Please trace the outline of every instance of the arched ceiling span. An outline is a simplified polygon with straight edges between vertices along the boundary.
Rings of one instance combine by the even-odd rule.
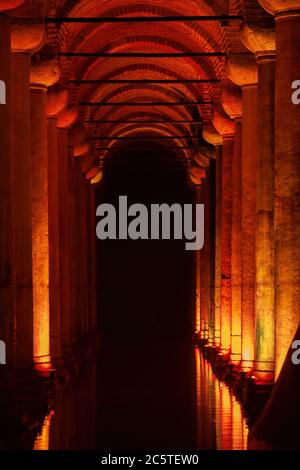
[[[176,0],[171,2],[164,0],[48,0],[48,16],[73,20],[47,24],[48,37],[45,50],[56,49],[59,54],[61,73],[58,86],[67,89],[70,108],[76,107],[85,141],[92,152],[101,157],[109,155],[110,150],[97,151],[99,147],[112,149],[118,146],[118,140],[108,140],[107,137],[137,137],[150,136],[154,141],[165,145],[165,137],[174,137],[172,143],[177,154],[192,159],[201,151],[203,126],[212,121],[215,108],[220,106],[222,85],[226,80],[226,57],[228,53],[247,52],[238,35],[245,19],[251,21],[258,14],[263,21],[266,14],[255,0]],[[165,17],[212,17],[216,15],[226,18],[206,21],[161,21]],[[136,20],[119,22],[94,20],[103,18],[110,19],[119,18]],[[228,15],[242,15],[241,19],[231,20]],[[148,21],[152,17],[160,21]],[[42,57],[44,51],[37,54]],[[80,18],[87,21],[76,21]]]

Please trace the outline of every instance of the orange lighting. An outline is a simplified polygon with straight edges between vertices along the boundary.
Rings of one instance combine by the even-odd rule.
[[[52,416],[54,415],[54,411],[52,411],[45,417],[41,432],[39,433],[38,434],[35,440],[33,450],[49,450],[49,441],[51,425]]]

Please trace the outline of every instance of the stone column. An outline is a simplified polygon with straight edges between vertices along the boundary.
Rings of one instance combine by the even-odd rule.
[[[33,313],[34,335],[34,358],[36,369],[42,372],[51,368],[50,343],[49,285],[49,219],[48,180],[48,163],[46,98],[47,88],[56,82],[59,76],[58,72],[54,64],[43,62],[44,63],[32,65],[30,77],[30,109],[31,143],[32,187],[32,260],[33,282]]]
[[[242,174],[242,216],[241,223],[242,237],[241,282],[242,287],[241,294],[242,334],[242,366],[244,371],[250,371],[253,367],[255,344],[255,278],[256,268],[255,264],[256,206],[256,178],[257,144],[257,71],[255,59],[235,56],[235,59],[229,59],[227,66],[227,75],[233,82],[242,87],[243,99],[243,109],[242,166],[241,170]]]
[[[206,168],[206,177],[203,183],[205,211],[205,241],[204,250],[201,250],[201,263],[202,267],[201,270],[203,272],[204,278],[202,281],[202,285],[204,286],[203,299],[205,315],[204,328],[204,336],[207,341],[209,340],[209,333],[212,321],[212,281],[212,238],[211,240],[212,235],[211,224],[212,220],[211,193],[211,168]],[[202,259],[202,253],[203,255],[203,262]]]
[[[222,221],[222,146],[218,145],[217,149],[216,164],[216,205],[215,224],[216,228],[215,245],[215,291],[214,300],[215,314],[214,337],[214,343],[216,347],[220,347],[221,343],[221,260]]]
[[[59,195],[60,163],[58,148],[58,141],[57,118],[58,114],[66,108],[68,100],[68,96],[67,92],[54,87],[47,92],[47,135],[48,157],[48,189],[49,211],[49,296],[50,318],[50,349],[53,362],[56,367],[62,365],[63,358],[62,357],[61,320],[61,278],[60,261],[61,257],[60,242],[60,205],[62,202]]]
[[[0,131],[1,153],[0,192],[0,303],[0,340],[5,342],[6,354],[6,365],[1,365],[0,371],[4,386],[9,386],[13,377],[14,361],[14,331],[15,327],[14,320],[14,295],[13,242],[12,191],[11,145],[10,132],[11,101],[10,84],[10,24],[9,17],[0,14],[0,38],[1,42],[0,53],[0,87],[1,92],[0,107]]]
[[[197,250],[195,254],[195,282],[196,288],[195,286],[196,295],[195,310],[196,308],[195,317],[195,331],[197,335],[200,335],[201,313],[200,309],[201,307],[200,301],[201,289],[200,277],[201,271],[201,250]],[[195,191],[196,195],[195,196],[195,200],[196,204],[201,204],[201,186],[200,184],[196,186]]]
[[[96,248],[96,219],[95,194],[94,187],[92,184],[89,192],[90,204],[89,203],[90,210],[89,219],[90,241],[90,258],[89,262],[90,270],[90,305],[91,327],[91,332],[93,341],[96,340],[97,328],[97,296],[96,292],[97,286],[96,282],[97,280],[97,264],[96,255],[97,257]]]
[[[51,355],[54,363],[60,364],[62,360],[61,342],[60,299],[60,285],[61,281],[60,264],[60,250],[59,227],[59,206],[60,202],[59,195],[59,178],[60,164],[58,155],[57,126],[57,119],[54,117],[48,117],[47,122],[48,152],[48,176],[49,214],[49,288],[50,310],[50,345]]]
[[[228,118],[225,112],[221,109],[214,109],[213,122],[215,127],[223,139],[222,166],[222,192],[221,215],[221,298],[221,350],[224,355],[230,354],[231,349],[231,257],[231,234],[232,212],[232,168],[233,148],[235,128],[234,121]]]
[[[30,90],[29,92],[31,54],[41,46],[44,39],[44,27],[43,23],[30,25],[30,35],[28,27],[14,23],[11,27],[11,47],[12,51],[11,60],[11,105],[12,159],[13,194],[13,238],[14,252],[15,300],[16,367],[19,371],[33,367],[33,297],[32,272],[32,223],[31,192],[32,188],[31,169],[30,107]]]
[[[244,43],[255,55],[258,66],[258,139],[259,143],[257,157],[257,166],[256,181],[257,187],[256,210],[256,274],[255,319],[255,352],[254,373],[258,383],[274,382],[275,336],[274,294],[275,286],[274,282],[275,264],[274,227],[274,129],[275,81],[275,37],[274,30],[263,29],[253,26],[245,26],[242,32],[242,39]]]
[[[47,368],[51,367],[50,349],[49,314],[49,242],[48,235],[49,231],[48,208],[48,200],[47,135],[46,112],[46,95],[47,87],[43,85],[32,85],[30,91],[31,113],[31,149],[32,171],[32,244],[33,266],[33,299],[34,313],[33,317],[34,325],[34,358],[37,369]]]
[[[235,117],[235,135],[233,156],[232,165],[232,220],[231,243],[231,295],[232,317],[231,346],[231,361],[236,364],[239,364],[241,360],[241,342],[242,330],[241,307],[241,250],[242,242],[241,219],[242,180],[241,175],[242,149],[242,117]]]
[[[231,352],[230,359],[235,364],[239,364],[241,360],[241,200],[242,196],[241,185],[241,171],[242,149],[242,96],[241,89],[235,85],[225,85],[222,90],[221,101],[224,109],[230,118],[235,120],[235,129],[234,144],[232,160],[232,169],[231,173],[232,179],[232,210],[231,233],[231,313],[232,317],[231,332]]]
[[[13,239],[15,255],[14,265],[15,279],[15,305],[16,327],[16,368],[21,369],[26,369],[33,366],[33,302],[32,267],[31,190],[32,186],[31,181],[30,121],[29,77],[30,73],[30,55],[26,53],[13,53],[11,62],[12,118],[12,153],[13,187],[14,235]]]
[[[300,0],[276,0],[272,1],[260,0],[262,6],[275,15],[276,30],[275,114],[275,204],[274,211],[275,233],[275,379],[278,376],[300,320],[300,213],[299,209],[300,165],[300,135],[299,131],[300,113],[300,106],[292,103],[292,83],[300,78],[300,52],[299,48],[300,32]]]
[[[205,227],[204,225],[205,237],[205,264],[204,268],[205,278],[205,306],[207,314],[207,322],[205,326],[205,337],[207,340],[209,345],[213,345],[214,312],[213,303],[213,270],[214,253],[213,252],[214,244],[212,238],[212,220],[213,216],[212,195],[212,169],[211,164],[206,169],[206,177],[204,183],[204,193],[205,215],[204,219]]]
[[[73,108],[68,108],[60,113],[57,118],[58,136],[58,154],[60,163],[59,180],[59,198],[60,202],[59,209],[59,218],[60,260],[61,285],[60,294],[61,318],[61,336],[63,355],[64,359],[70,363],[72,360],[72,343],[75,336],[74,328],[74,324],[76,320],[75,314],[71,307],[72,291],[71,268],[71,253],[70,240],[71,220],[69,194],[69,161],[68,138],[68,130],[77,119],[78,115],[77,111]]]
[[[222,227],[221,223],[222,209],[222,138],[213,125],[210,123],[204,126],[203,131],[203,138],[209,143],[215,146],[216,152],[216,171],[215,194],[215,204],[216,208],[215,215],[215,234],[214,247],[215,251],[214,262],[214,292],[213,305],[214,313],[213,311],[214,323],[213,342],[214,346],[219,347],[220,345],[221,301],[221,233]]]
[[[12,197],[13,217],[14,272],[15,284],[14,288],[15,308],[15,319],[16,367],[19,371],[33,367],[33,301],[32,268],[31,192],[32,187],[31,174],[30,127],[30,94],[29,90],[30,74],[30,56],[41,48],[45,39],[45,27],[40,14],[40,21],[35,21],[33,25],[15,19],[10,28],[11,56],[11,96],[12,114],[11,119],[12,141],[12,153],[11,158],[12,164],[13,192]],[[30,15],[27,3],[18,12],[18,18]],[[35,7],[36,20],[38,18],[41,5]],[[9,3],[19,6],[23,1]]]
[[[204,245],[200,252],[200,339],[206,340],[207,338],[208,315],[207,308],[206,300],[207,292],[206,266],[207,256],[207,248],[206,237],[205,239]],[[206,181],[204,176],[201,183],[200,197],[201,202],[205,207],[206,202],[205,193],[205,185]],[[208,218],[204,214],[204,219]],[[204,221],[206,228],[206,220]],[[206,232],[204,236],[205,238]]]

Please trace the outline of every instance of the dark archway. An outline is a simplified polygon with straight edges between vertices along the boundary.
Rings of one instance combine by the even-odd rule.
[[[193,309],[193,272],[194,252],[185,251],[184,240],[105,240],[98,243],[98,292],[99,320],[104,338],[114,336],[127,342],[141,338],[154,340],[161,337],[177,339],[192,338],[194,324]],[[183,204],[192,203],[194,195],[187,182],[185,164],[172,150],[149,141],[144,141],[141,149],[124,146],[119,145],[105,165],[103,182],[97,193],[97,205],[104,202],[112,204],[118,208],[118,197],[125,194],[128,198],[128,205],[135,203],[144,203],[149,209],[152,203]],[[152,146],[145,150],[145,146]]]

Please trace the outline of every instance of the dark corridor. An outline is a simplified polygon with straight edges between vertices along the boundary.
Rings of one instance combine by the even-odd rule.
[[[194,321],[193,288],[194,290],[193,275],[194,252],[185,250],[184,240],[129,240],[108,240],[97,242],[98,254],[98,305],[100,329],[104,341],[115,338],[129,345],[133,342],[146,341],[155,342],[162,339],[192,339]],[[96,205],[105,202],[118,207],[118,198],[122,195],[128,196],[128,205],[141,202],[149,208],[152,203],[183,204],[192,203],[194,195],[188,185],[185,169],[182,162],[170,151],[158,146],[156,149],[145,151],[123,151],[112,156],[105,168],[103,183],[99,189],[96,198]]]

